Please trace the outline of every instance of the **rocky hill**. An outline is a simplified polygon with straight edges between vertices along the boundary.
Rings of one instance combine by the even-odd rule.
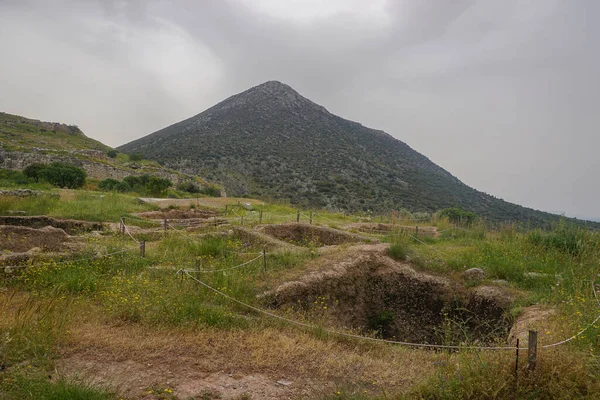
[[[134,175],[152,174],[169,179],[175,183],[182,181],[194,181],[200,184],[207,183],[203,181],[198,181],[196,177],[186,175],[178,171],[168,170],[155,162],[146,160],[130,162],[127,156],[120,154],[112,158],[107,156],[110,147],[85,135],[77,126],[51,122],[46,122],[15,115],[0,112],[0,169],[13,170],[23,170],[26,166],[36,163],[48,164],[52,162],[62,162],[78,166],[84,169],[89,177],[97,179],[111,178],[120,180],[127,176]]]
[[[122,152],[141,152],[146,158],[158,161],[169,167],[190,173],[199,174],[222,184],[229,195],[284,199],[300,206],[348,210],[370,210],[381,212],[403,208],[413,211],[434,211],[447,207],[458,206],[485,216],[490,222],[523,221],[539,227],[559,218],[554,215],[511,204],[471,188],[418,152],[383,131],[371,129],[329,113],[325,108],[305,98],[287,85],[274,81],[270,81],[233,96],[199,114],[120,147]]]

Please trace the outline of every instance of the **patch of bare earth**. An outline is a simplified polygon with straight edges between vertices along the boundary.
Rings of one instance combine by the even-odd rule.
[[[262,225],[256,230],[274,237],[279,240],[298,245],[304,246],[313,245],[318,247],[334,245],[338,245],[346,243],[371,242],[378,242],[378,240],[327,227],[300,223],[286,223],[282,224]]]
[[[406,225],[375,223],[353,223],[344,226],[344,229],[376,234],[385,234],[399,232],[404,232],[414,234],[418,233],[419,235],[435,237],[440,236],[436,227],[428,226]]]
[[[98,386],[110,387],[125,397],[151,399],[156,395],[147,391],[168,388],[179,398],[211,398],[234,399],[246,394],[252,399],[312,399],[323,393],[332,394],[338,385],[359,385],[373,392],[404,390],[426,378],[438,355],[422,350],[363,343],[320,339],[311,334],[289,328],[265,327],[261,330],[219,331],[209,329],[196,331],[163,330],[135,325],[118,325],[89,321],[72,328],[69,342],[62,348],[62,357],[58,364],[58,372],[67,376],[76,375]]]

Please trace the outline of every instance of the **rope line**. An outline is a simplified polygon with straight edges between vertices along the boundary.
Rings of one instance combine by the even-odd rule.
[[[191,272],[205,273],[218,272],[226,271],[240,268],[250,264],[257,260],[263,256],[263,253],[260,253],[257,257],[241,264],[233,267],[231,267],[220,269],[205,269],[187,270],[183,269],[180,271],[183,271],[189,274]]]
[[[542,348],[549,348],[561,345],[569,342],[573,340],[585,332],[591,327],[598,321],[600,320],[600,315],[598,315],[595,320],[582,330],[576,334],[568,338],[553,344],[547,345],[542,346]],[[600,305],[600,301],[598,298],[595,287],[595,282],[596,281],[592,282],[592,287],[594,295],[598,304]]]
[[[431,248],[440,254],[441,254],[447,257],[451,257],[450,255],[422,241],[416,237],[412,235],[408,234],[408,236],[412,238],[418,242],[426,246]]]
[[[477,346],[439,345],[433,344],[426,344],[380,339],[357,335],[326,329],[321,329],[325,332],[334,335],[377,342],[401,345],[412,347],[442,348],[451,349],[491,350],[511,350],[513,351],[517,349],[515,346],[499,346],[495,347]],[[269,316],[289,323],[307,328],[318,329],[318,327],[311,324],[301,322],[287,318],[253,306],[238,300],[218,290],[189,274],[189,272],[183,269],[176,272],[179,273],[185,274],[198,283],[210,290],[230,300],[245,307]],[[519,348],[519,350],[525,350],[528,348]]]
[[[137,243],[140,244],[140,241],[139,241],[134,237],[132,235],[129,231],[129,230],[123,219],[123,226],[125,231],[131,238],[133,240]]]

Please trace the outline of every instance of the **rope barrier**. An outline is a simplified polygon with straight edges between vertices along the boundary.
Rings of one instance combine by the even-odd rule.
[[[183,271],[189,274],[191,272],[205,273],[218,272],[226,271],[240,268],[250,264],[259,259],[260,259],[263,255],[262,251],[258,256],[253,259],[236,266],[220,269],[212,269],[208,270],[206,269],[186,270],[182,269],[181,271]]]
[[[516,350],[517,346],[498,346],[494,347],[482,346],[469,346],[447,345],[426,344],[380,339],[357,335],[326,329],[321,329],[325,332],[329,334],[363,340],[414,347],[438,348],[445,349],[495,350]],[[253,306],[236,299],[203,282],[190,274],[187,270],[182,269],[177,272],[177,274],[181,273],[186,275],[198,283],[210,290],[236,303],[260,313],[292,324],[312,329],[319,329],[319,327],[287,318]],[[518,348],[518,350],[525,350],[528,348]]]
[[[129,230],[123,219],[123,226],[125,231],[131,238],[133,240],[137,243],[140,244],[140,241],[139,241],[134,237],[132,235],[129,231]]]
[[[576,334],[566,339],[553,344],[547,345],[542,346],[543,349],[549,348],[565,344],[573,340],[585,332],[597,322],[600,320],[600,315],[598,315],[595,320],[582,330]],[[595,287],[595,282],[596,281],[592,282],[592,289],[596,300],[599,305],[600,305],[600,301],[597,295],[597,293]]]

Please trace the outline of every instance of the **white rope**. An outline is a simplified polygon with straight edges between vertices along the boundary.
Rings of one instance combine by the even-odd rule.
[[[140,218],[126,217],[122,217],[123,220],[128,219],[134,221],[148,223],[162,225],[162,222],[156,220]]]
[[[190,272],[207,273],[215,272],[219,272],[236,269],[243,267],[257,260],[263,256],[263,255],[262,251],[257,257],[253,259],[236,266],[220,269],[213,270],[215,269],[205,270],[207,269],[186,270],[182,269],[181,271],[183,271],[189,274]]]
[[[576,334],[566,339],[559,342],[548,345],[545,345],[541,347],[543,348],[549,348],[561,345],[569,342],[573,340],[585,332],[591,327],[598,321],[600,320],[600,315],[598,315],[595,320],[591,323],[585,328]],[[594,295],[598,304],[600,305],[600,301],[598,298],[595,287],[595,282],[596,281],[592,282],[592,287]]]
[[[516,350],[516,346],[500,346],[496,347],[476,346],[466,346],[444,345],[426,344],[406,342],[382,339],[373,338],[325,329],[322,329],[324,332],[335,335],[370,341],[414,347],[440,348],[453,349],[489,350]],[[280,316],[265,310],[261,309],[240,301],[212,287],[191,275],[185,270],[181,269],[176,273],[183,273],[208,289],[228,299],[243,306],[258,312],[283,321],[300,326],[313,329],[319,329],[319,327]],[[524,350],[527,348],[519,348],[519,350]]]
[[[129,231],[129,230],[123,219],[123,226],[125,231],[136,243],[140,244],[140,242],[134,237],[132,235]]]
[[[408,236],[420,243],[434,250],[440,254],[441,254],[447,257],[451,257],[450,255],[428,244],[422,241],[416,237],[412,235],[408,234]]]

